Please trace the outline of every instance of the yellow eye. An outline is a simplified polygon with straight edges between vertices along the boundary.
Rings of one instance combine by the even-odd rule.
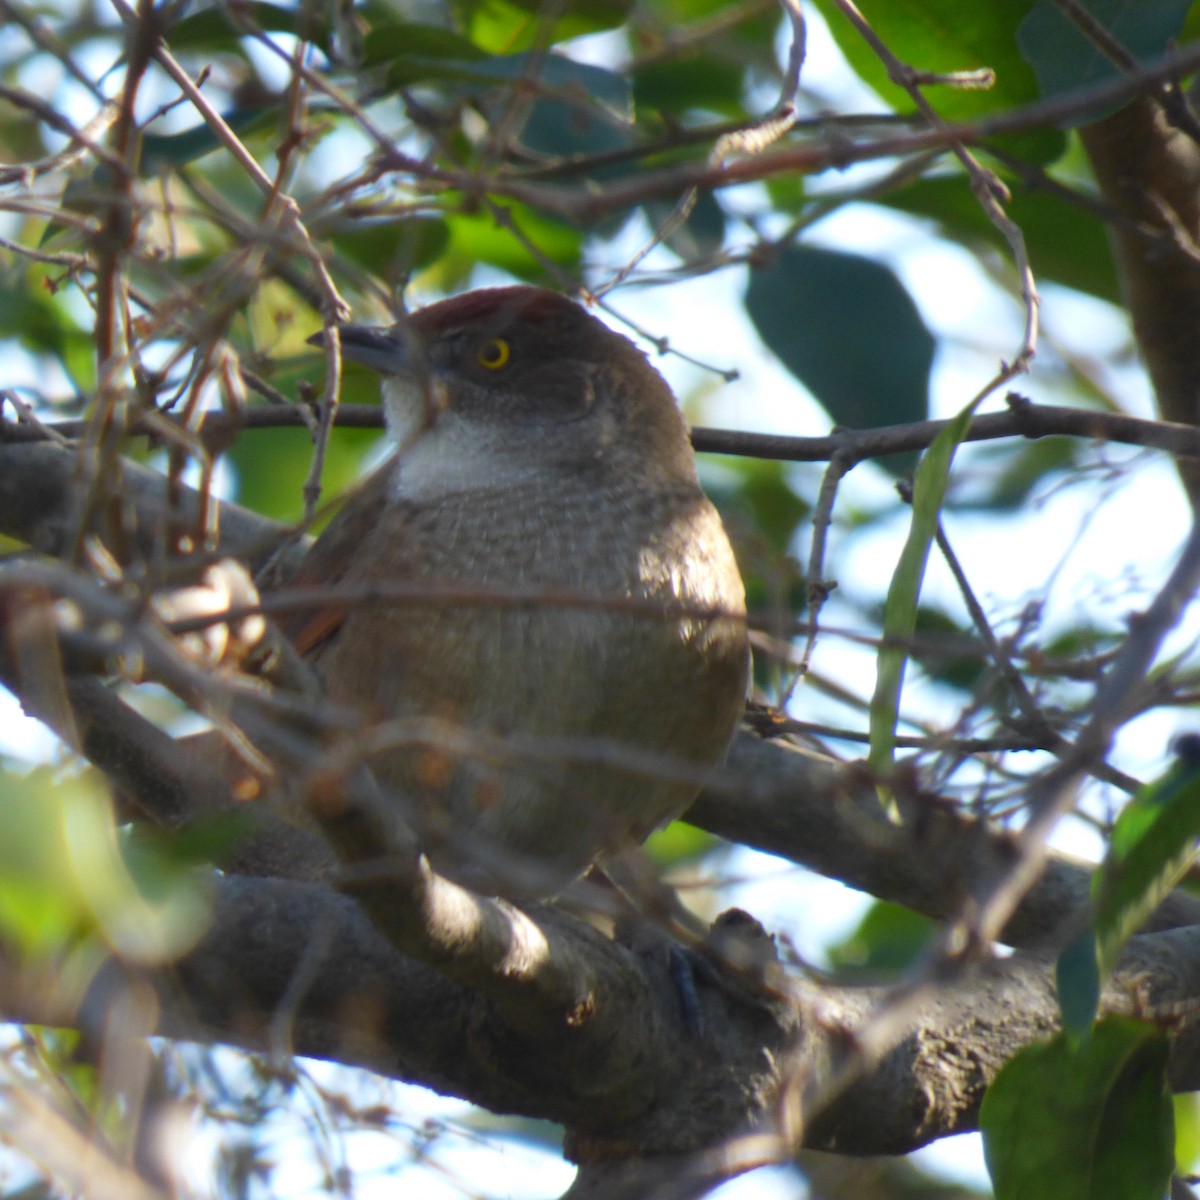
[[[510,359],[511,353],[509,343],[502,338],[493,338],[482,345],[478,350],[476,356],[477,362],[482,366],[490,370],[498,370],[504,367]]]

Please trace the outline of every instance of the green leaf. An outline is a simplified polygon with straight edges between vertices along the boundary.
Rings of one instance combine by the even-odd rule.
[[[987,666],[986,651],[973,629],[963,627],[949,614],[942,609],[931,605],[919,605],[914,631],[915,639],[913,654],[931,680],[946,686],[969,691],[977,687]]]
[[[74,781],[57,780],[47,767],[22,775],[7,773],[0,777],[0,939],[11,942],[30,955],[53,953],[84,931],[90,923],[88,911],[65,868],[60,809]]]
[[[1086,1043],[1074,1046],[1061,1034],[1049,1043],[1021,1050],[1000,1072],[984,1097],[981,1119],[985,1156],[998,1200],[1164,1200],[1174,1163],[1173,1109],[1166,1078],[1167,1039],[1147,1024],[1125,1018],[1109,1018],[1099,1023]]]
[[[586,157],[629,148],[634,142],[629,126],[616,121],[607,110],[594,106],[585,106],[575,101],[543,96],[533,102],[520,136],[521,144],[527,149],[552,160]],[[587,178],[598,181],[611,179],[630,172],[632,162],[626,161],[600,166],[587,172]]]
[[[681,59],[668,59],[640,68],[634,76],[634,97],[638,111],[649,109],[661,111],[677,118],[690,111],[705,111],[735,119],[745,114],[743,72],[739,64],[717,54],[697,53]]]
[[[530,79],[584,106],[599,105],[620,121],[632,120],[632,99],[628,81],[616,72],[553,53],[539,57],[525,53],[490,56],[481,53],[474,45],[447,31],[421,25],[391,25],[372,31],[364,41],[364,61],[369,65],[386,65],[391,86],[399,88],[436,80],[493,88]]]
[[[239,51],[245,36],[229,18],[222,5],[215,5],[188,15],[169,27],[167,37],[172,49],[211,53]],[[328,24],[312,21],[315,6],[283,7],[257,0],[239,0],[236,11],[246,27],[276,33],[295,34],[324,47]]]
[[[441,58],[452,64],[456,60],[484,60],[487,54],[468,39],[455,32],[437,26],[402,22],[398,23],[382,23],[372,28],[363,42],[363,65],[367,67],[392,64],[403,59],[432,64]]]
[[[916,625],[919,596],[929,552],[936,530],[955,450],[964,437],[979,399],[967,406],[945,427],[922,457],[914,477],[911,527],[888,590],[883,623],[883,643],[878,657],[877,680],[871,704],[869,724],[870,746],[867,764],[880,781],[890,775],[893,764],[899,705],[909,648]]]
[[[1181,1164],[1194,1164],[1200,1155],[1200,1094],[1194,1093],[1178,1094],[1174,1097],[1174,1104],[1176,1128],[1176,1163]]]
[[[59,952],[65,944],[89,933],[98,935],[122,957],[139,962],[162,963],[191,947],[207,924],[208,900],[203,877],[189,870],[159,868],[151,886],[142,862],[134,866],[124,857],[107,793],[94,774],[59,780],[45,768],[21,777],[8,775],[0,779],[0,931],[31,956]]]
[[[992,68],[996,82],[988,89],[959,88],[947,85],[924,87],[924,95],[944,120],[970,122],[1031,103],[1039,97],[1034,73],[1017,48],[1017,30],[1035,0],[993,0],[987,3],[964,3],[960,0],[859,0],[858,7],[880,39],[902,63],[922,72],[949,73]],[[889,80],[887,68],[832,0],[814,0],[839,46],[858,75],[898,112],[912,112],[914,105],[907,92]],[[1058,157],[1065,143],[1060,131],[1043,130],[1003,140],[1011,148],[1034,160],[1045,162]]]
[[[144,176],[167,173],[222,148],[224,144],[210,125],[206,123],[173,135],[146,134],[143,138],[140,168]],[[268,129],[276,129],[280,118],[278,106],[256,107],[232,110],[221,115],[229,126],[242,139]]]
[[[226,459],[236,467],[238,481],[237,502],[272,518],[284,521],[298,521],[303,513],[302,489],[311,465],[313,448],[307,429],[289,428],[244,433],[226,453]],[[364,456],[380,437],[377,431],[354,429],[337,429],[332,435],[327,450],[322,481],[322,505],[330,503],[361,475]],[[364,368],[352,367],[347,364],[342,382],[342,403],[377,402],[379,394],[378,376]],[[319,376],[320,370],[314,358],[314,375]]]
[[[6,272],[0,279],[0,305],[3,311],[5,336],[16,339],[28,350],[57,358],[80,394],[85,393],[94,383],[96,343],[95,334],[79,327],[77,314],[65,294],[53,295],[31,279],[40,269],[30,272]]]
[[[1014,198],[1006,207],[1007,215],[1021,228],[1034,272],[1040,281],[1052,281],[1120,305],[1119,284],[1105,225],[1098,217],[1057,194],[1030,191],[1018,181],[1009,180]],[[980,207],[964,175],[956,173],[923,178],[878,198],[881,205],[936,221],[940,232],[976,253],[991,253],[997,248],[1008,255],[1007,242]]]
[[[1105,861],[1093,880],[1097,948],[1102,971],[1111,970],[1127,938],[1143,925],[1147,917],[1187,871],[1195,857],[1196,838],[1200,835],[1200,761],[1186,756],[1161,779],[1141,789],[1121,813],[1114,826]]]
[[[1044,98],[1079,90],[1117,77],[1123,72],[1052,0],[1039,0],[1021,25],[1016,38],[1022,54],[1033,70]],[[1160,57],[1179,35],[1192,0],[1081,0],[1081,6],[1134,59],[1143,62]],[[1073,120],[1073,125],[1092,122],[1122,106],[1123,100],[1091,111]]]
[[[1059,955],[1056,965],[1056,987],[1064,1029],[1076,1044],[1089,1035],[1098,1012],[1102,987],[1095,936],[1092,930],[1088,929],[1065,948]]]
[[[540,0],[456,0],[453,9],[458,22],[476,45],[491,53],[510,53],[529,49],[544,36],[551,44],[617,27],[628,18],[630,5],[624,0],[575,0],[554,10],[556,14],[547,29],[547,6]]]
[[[712,255],[723,245],[725,236],[725,212],[712,193],[706,191],[699,194],[695,204],[682,224],[667,234],[664,244],[685,261],[695,261]],[[642,206],[652,227],[657,229],[673,217],[676,205],[667,201],[651,201]]]
[[[931,919],[899,905],[884,901],[875,901],[854,931],[841,944],[830,947],[828,953],[832,967],[842,969],[867,970],[876,975],[882,972],[897,976],[911,968],[923,955],[937,926]]]
[[[778,461],[745,459],[734,463],[732,468],[741,477],[736,499],[750,508],[749,516],[755,530],[766,539],[772,550],[780,556],[790,553],[798,527],[811,511],[809,503],[797,493],[788,465]]]
[[[746,298],[747,309],[763,341],[824,406],[837,424],[858,428],[915,421],[926,417],[929,379],[936,344],[908,293],[890,268],[865,257],[807,245],[788,247],[769,265],[752,270]]]
[[[644,845],[652,860],[660,871],[696,861],[720,844],[714,836],[684,821],[678,820],[651,835]]]
[[[449,230],[443,218],[409,216],[402,220],[360,221],[347,222],[329,233],[335,247],[349,259],[377,275],[403,277],[413,270],[430,265],[444,252],[449,241]]]
[[[503,208],[522,237],[489,213],[477,212],[454,213],[447,218],[450,231],[450,246],[447,254],[437,266],[437,270],[453,270],[456,258],[471,268],[484,263],[529,282],[547,282],[549,272],[546,261],[571,269],[577,267],[582,257],[583,236],[581,231],[516,202],[504,201]]]
[[[992,515],[1023,510],[1034,490],[1056,474],[1063,475],[1079,469],[1082,456],[1079,440],[1074,438],[1048,436],[1015,445],[978,446],[972,461],[973,482],[981,488],[975,495],[956,494],[952,502],[955,511],[977,510]]]

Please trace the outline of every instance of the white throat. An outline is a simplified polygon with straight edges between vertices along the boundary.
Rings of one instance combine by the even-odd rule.
[[[428,502],[478,490],[503,491],[537,477],[539,469],[536,463],[515,463],[503,430],[482,428],[476,423],[468,423],[448,407],[444,384],[433,377],[421,383],[401,377],[385,378],[382,388],[388,432],[399,449],[390,490],[395,499]]]

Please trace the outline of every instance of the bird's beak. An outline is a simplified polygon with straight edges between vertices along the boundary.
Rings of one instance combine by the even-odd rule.
[[[386,375],[410,375],[420,369],[414,355],[415,339],[411,336],[406,338],[389,328],[353,325],[343,325],[338,328],[343,356]],[[319,331],[307,339],[308,343],[323,348],[327,341],[325,331]]]

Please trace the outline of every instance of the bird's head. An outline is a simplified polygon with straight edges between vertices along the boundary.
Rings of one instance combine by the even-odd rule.
[[[692,481],[695,477],[685,426],[668,386],[635,346],[568,298],[541,288],[516,286],[475,291],[430,305],[390,328],[347,325],[339,330],[344,357],[380,371],[388,428],[404,451],[426,442],[425,451],[440,460],[442,473],[451,466],[469,472],[502,465],[507,469],[557,467],[575,470],[589,464],[630,463],[661,478]],[[309,340],[324,345],[324,333]]]

